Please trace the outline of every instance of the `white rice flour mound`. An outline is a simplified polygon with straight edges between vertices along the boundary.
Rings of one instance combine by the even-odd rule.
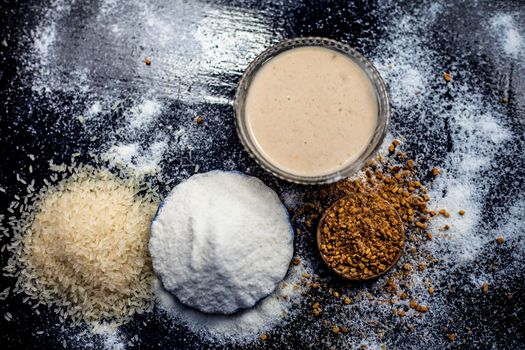
[[[154,268],[161,279],[165,288],[177,297],[179,301],[186,305],[207,313],[228,314],[254,306],[258,301],[271,293],[285,276],[293,253],[293,236],[287,213],[275,192],[258,179],[238,173],[214,171],[208,173],[195,175],[174,188],[164,201],[151,227],[150,250]]]

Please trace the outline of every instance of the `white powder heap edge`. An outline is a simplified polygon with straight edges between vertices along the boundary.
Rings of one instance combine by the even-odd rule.
[[[252,342],[265,332],[269,331],[278,325],[284,325],[295,315],[301,313],[302,309],[298,305],[303,298],[302,294],[310,288],[304,283],[304,276],[309,276],[312,272],[303,264],[292,266],[285,279],[281,282],[273,293],[259,303],[253,308],[242,311],[233,315],[208,315],[187,307],[178,302],[173,296],[162,287],[160,281],[156,282],[156,294],[158,305],[164,314],[189,327],[191,331],[198,334],[207,341],[225,344],[246,344]]]
[[[175,295],[182,303],[207,313],[229,314],[254,306],[258,301],[271,293],[286,274],[293,252],[293,236],[287,213],[275,192],[258,179],[238,173],[214,171],[203,174],[197,174],[175,187],[162,204],[151,226],[150,250],[154,268],[166,289]]]

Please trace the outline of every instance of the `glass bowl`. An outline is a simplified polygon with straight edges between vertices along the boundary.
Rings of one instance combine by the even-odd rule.
[[[244,73],[239,83],[234,100],[234,117],[238,135],[243,145],[252,158],[262,167],[277,177],[294,183],[315,185],[335,182],[348,177],[361,168],[375,153],[385,137],[390,117],[389,100],[385,85],[379,73],[369,60],[348,45],[334,40],[320,37],[305,37],[285,40],[270,47],[257,56]],[[320,47],[333,50],[343,54],[358,64],[370,79],[376,96],[378,109],[378,121],[371,139],[364,151],[357,159],[336,171],[328,174],[317,176],[307,176],[294,174],[280,168],[267,159],[258,147],[256,142],[251,134],[245,115],[245,103],[250,84],[261,67],[272,58],[287,50],[308,46]]]

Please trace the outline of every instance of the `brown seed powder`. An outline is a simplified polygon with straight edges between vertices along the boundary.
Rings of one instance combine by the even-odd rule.
[[[367,279],[384,272],[396,261],[403,247],[404,241],[402,224],[397,213],[394,208],[377,194],[354,193],[339,200],[327,211],[319,226],[320,250],[324,259],[328,265],[346,277],[357,280]]]

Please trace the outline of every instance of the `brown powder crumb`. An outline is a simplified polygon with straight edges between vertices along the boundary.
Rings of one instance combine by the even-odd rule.
[[[460,210],[459,209],[458,214],[461,216],[465,215],[465,211],[464,210]]]
[[[444,217],[448,218],[450,217],[450,213],[444,209],[440,209],[442,210],[439,210],[439,214],[443,215]]]
[[[496,242],[499,244],[503,244],[505,242],[505,238],[502,236],[500,236],[496,238]]]
[[[312,305],[312,312],[314,316],[318,317],[320,315],[321,311],[321,305],[317,302]]]
[[[260,335],[260,339],[263,341],[266,341],[268,339],[268,335],[265,333],[264,333]]]
[[[426,234],[426,236],[428,240],[432,240],[433,237],[432,232],[431,234],[430,232]]]
[[[299,257],[295,257],[293,260],[293,264],[295,265],[299,265],[301,263],[301,259]]]
[[[149,66],[150,64],[151,66],[152,61],[150,57],[146,57],[144,60],[144,63]]]
[[[336,325],[335,324],[332,328],[332,332],[335,334],[339,334],[340,330],[340,328]]]
[[[198,116],[195,118],[195,122],[199,125],[203,123],[204,122],[204,118],[200,116]]]
[[[424,313],[428,312],[429,308],[428,306],[420,305],[419,304],[416,308],[416,310],[422,313]]]
[[[423,271],[427,268],[427,264],[424,262],[422,262],[418,264],[418,269],[419,271]]]
[[[333,297],[338,298],[340,297],[340,294],[336,291],[335,291],[332,293]]]
[[[416,221],[416,226],[420,228],[425,229],[428,227],[428,224],[424,223],[420,221],[418,221],[417,223]]]
[[[408,263],[405,263],[402,268],[403,268],[403,270],[407,271],[411,271],[412,269],[412,265]]]
[[[344,326],[340,327],[340,332],[344,334],[348,334],[349,332],[349,328],[347,326]]]
[[[398,309],[397,314],[399,317],[403,317],[407,314],[406,313],[403,309],[399,308],[401,309]]]
[[[439,168],[435,167],[433,169],[432,167],[431,174],[434,176],[438,176],[441,172],[441,170]]]
[[[415,309],[417,308],[418,304],[416,300],[412,299],[409,304],[410,308]]]
[[[456,341],[457,337],[455,333],[449,333],[447,336],[448,340],[451,342],[452,342]]]
[[[408,294],[405,292],[403,292],[400,296],[400,297],[402,300],[406,300],[408,298]]]
[[[450,226],[448,225],[444,225],[442,228],[442,230],[446,231],[450,229]]]
[[[345,305],[349,305],[351,303],[351,299],[349,297],[345,297],[344,299],[344,303]]]
[[[489,290],[489,286],[488,282],[485,281],[482,285],[482,291],[485,295],[488,294]]]
[[[444,74],[443,72],[443,79],[447,82],[453,81],[452,80],[452,76],[449,72],[445,72]]]
[[[428,293],[432,295],[434,292],[435,291],[433,287],[429,287],[428,289]]]

